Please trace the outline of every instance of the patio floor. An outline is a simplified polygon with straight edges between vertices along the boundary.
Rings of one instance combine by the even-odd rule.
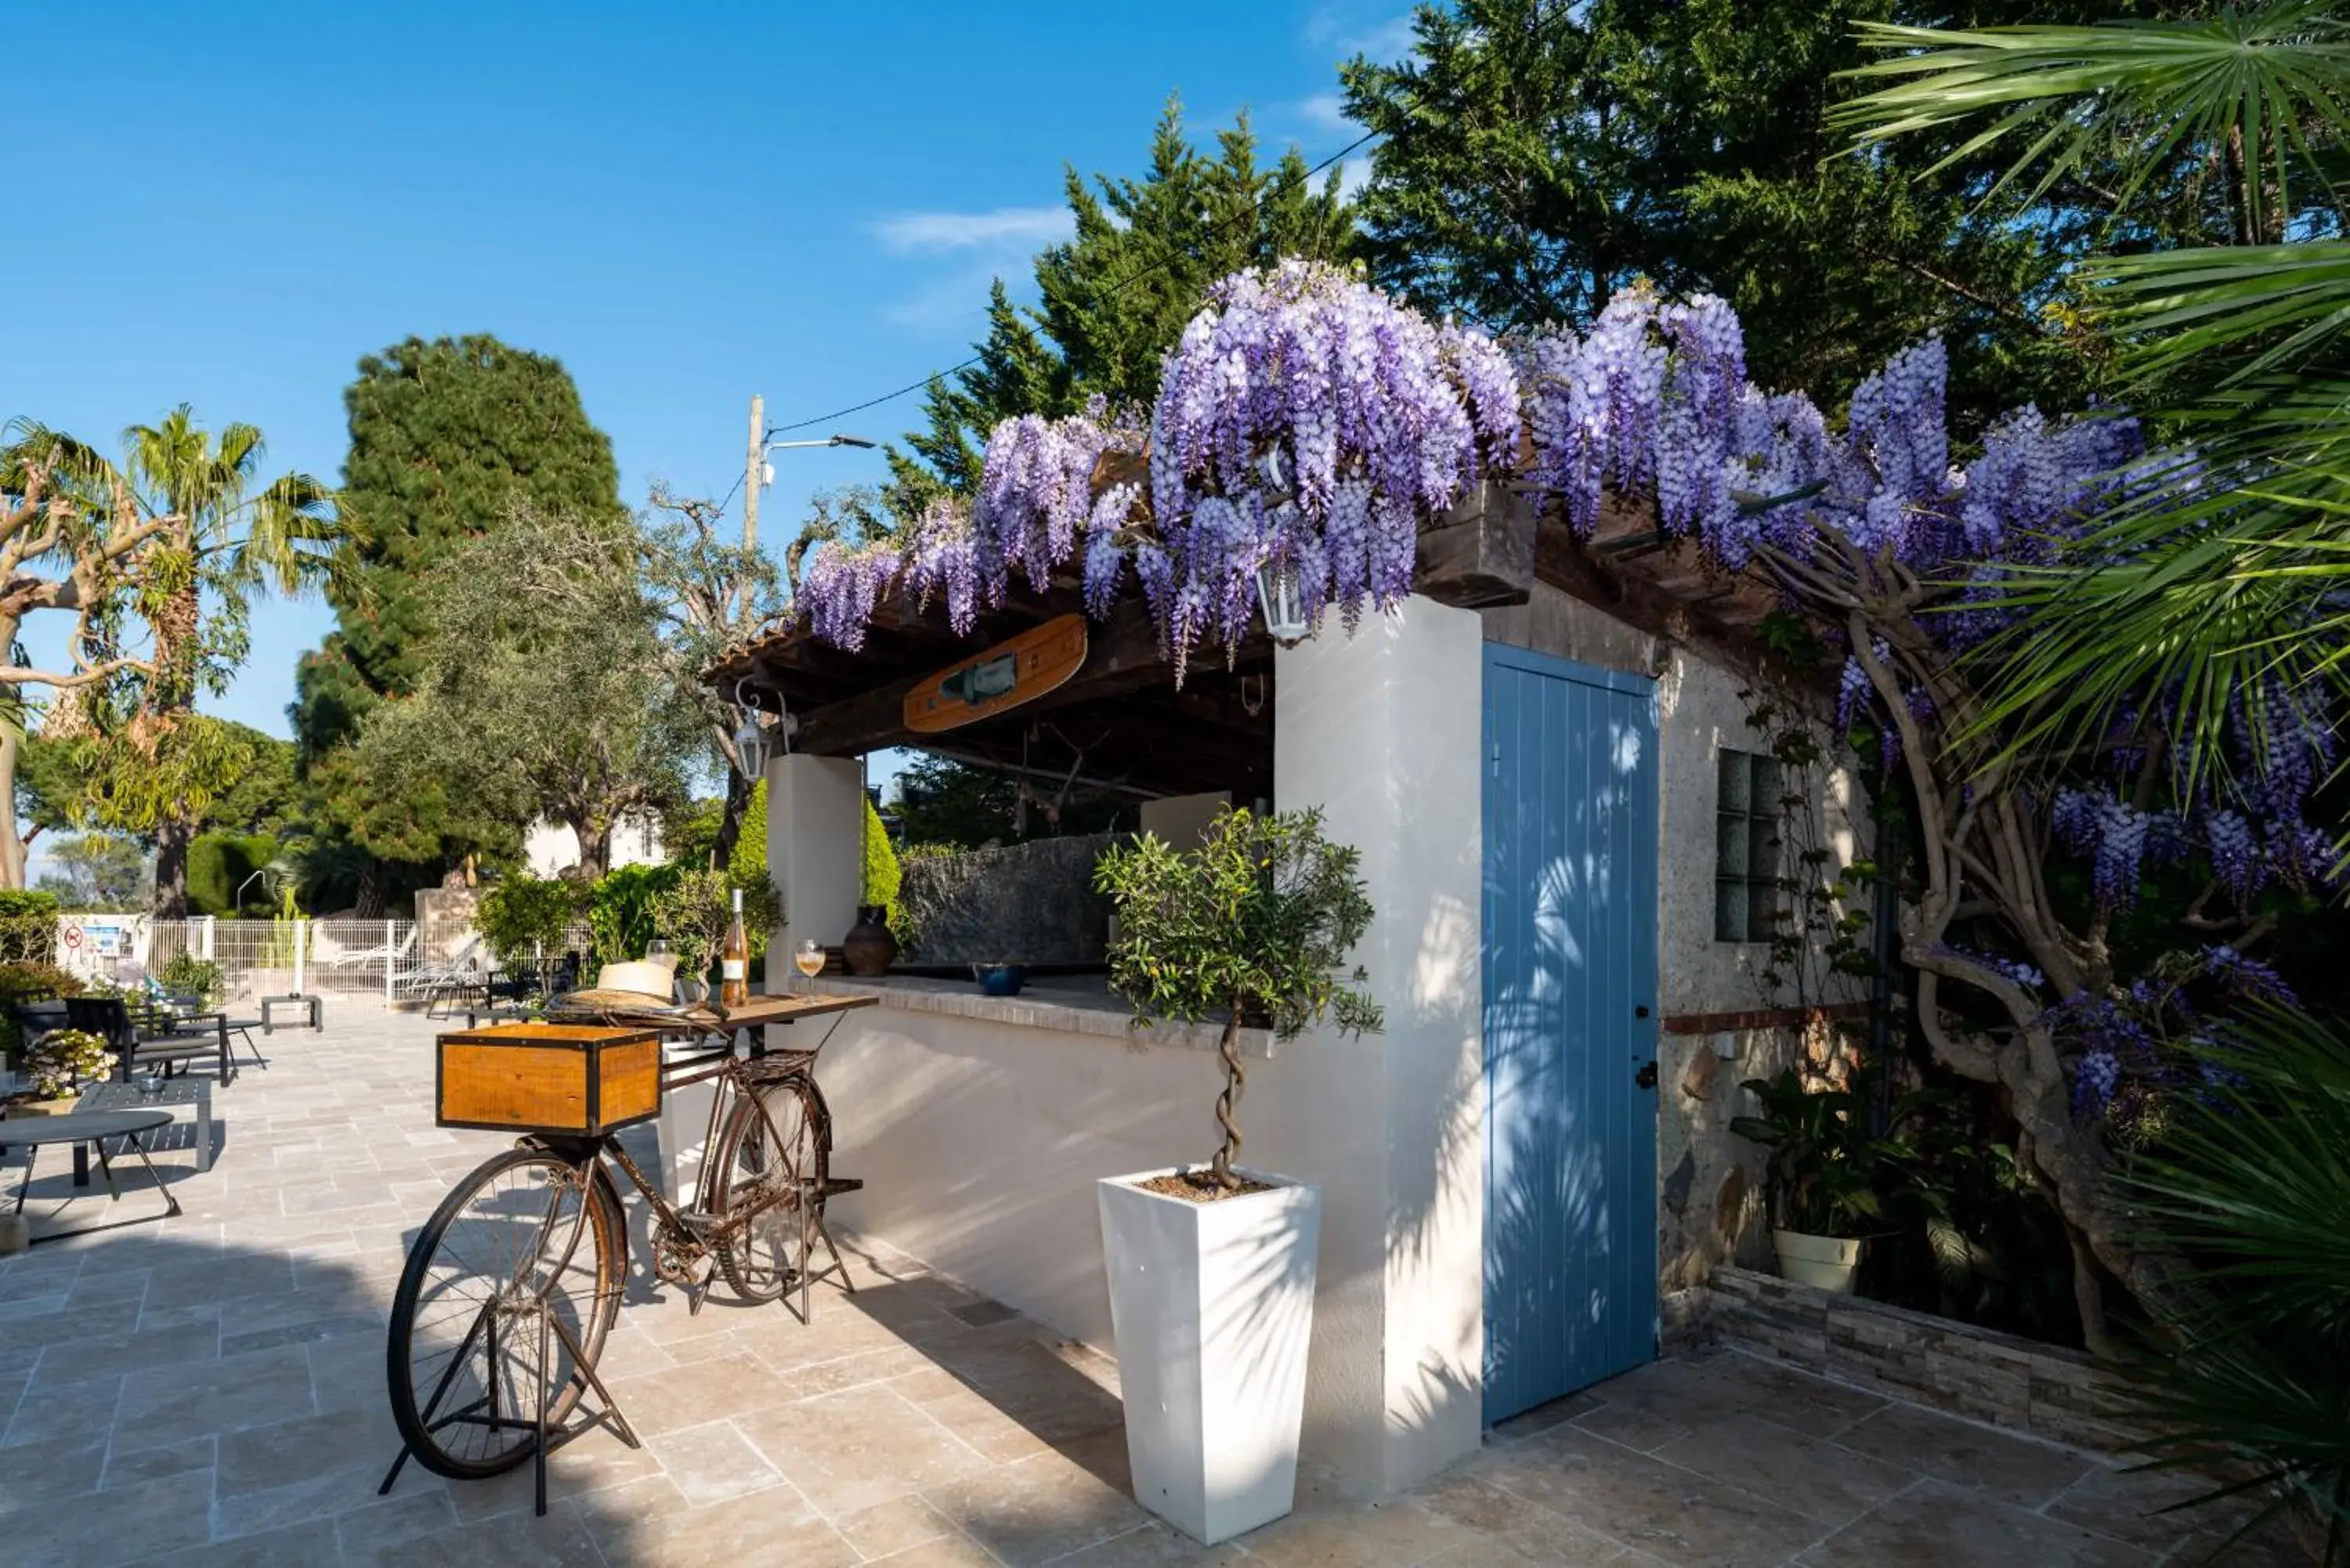
[[[1128,1498],[1114,1366],[906,1259],[857,1246],[858,1297],[822,1293],[806,1327],[778,1307],[738,1308],[719,1295],[694,1319],[673,1291],[639,1282],[602,1364],[645,1449],[596,1433],[556,1455],[548,1518],[532,1517],[528,1468],[492,1483],[450,1484],[410,1467],[388,1500],[374,1490],[397,1448],[383,1393],[383,1320],[409,1235],[459,1175],[504,1139],[432,1126],[428,1022],[331,1002],[326,1034],[282,1031],[265,1042],[273,1064],[215,1096],[224,1146],[208,1175],[181,1148],[162,1158],[185,1216],[61,1241],[0,1262],[0,1563],[612,1565],[770,1562],[813,1568],[879,1561],[908,1568],[1109,1564],[1506,1565],[2101,1568],[2197,1562],[2212,1539],[2147,1513],[2169,1495],[2100,1459],[2018,1438],[1726,1353],[1662,1363],[1518,1419],[1451,1474],[1399,1498],[1354,1500],[1309,1462],[1295,1514],[1223,1549],[1200,1549],[1156,1523]],[[145,1213],[152,1194],[130,1189],[110,1216],[100,1196],[74,1202],[68,1225]],[[33,1214],[69,1190],[55,1168],[36,1187]]]

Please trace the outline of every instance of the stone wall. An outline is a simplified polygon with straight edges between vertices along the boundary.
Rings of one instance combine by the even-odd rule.
[[[1822,1376],[2052,1441],[2106,1450],[2120,1449],[2132,1440],[2115,1382],[2085,1355],[1858,1297],[1831,1294],[1767,1274],[1726,1266],[1713,1272],[1702,1315],[1705,1334],[1716,1343],[1783,1361]]]
[[[473,934],[480,893],[474,888],[455,886],[419,889],[413,898],[419,932],[416,957],[426,963],[439,963],[448,961]]]
[[[929,965],[994,962],[1097,964],[1105,961],[1109,901],[1093,891],[1093,865],[1111,841],[1107,834],[1044,839],[950,856],[910,859],[904,864],[899,900],[901,924],[910,924],[914,939],[903,961]]]

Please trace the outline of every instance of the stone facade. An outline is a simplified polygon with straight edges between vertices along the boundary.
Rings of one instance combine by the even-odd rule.
[[[904,960],[923,964],[1015,963],[1099,964],[1105,961],[1109,903],[1093,890],[1093,865],[1111,841],[1107,834],[1043,839],[962,854],[909,859],[903,867],[898,907],[914,936]]]
[[[2121,1418],[2121,1394],[2111,1376],[2080,1353],[1858,1297],[1828,1293],[1770,1275],[1728,1266],[1714,1272],[1701,1315],[1704,1334],[1714,1341],[1848,1384],[2055,1442],[2110,1451],[2125,1448],[2135,1437]]]
[[[419,931],[417,957],[426,962],[438,963],[449,961],[475,932],[475,917],[479,901],[479,889],[461,887],[420,889],[413,898]]]

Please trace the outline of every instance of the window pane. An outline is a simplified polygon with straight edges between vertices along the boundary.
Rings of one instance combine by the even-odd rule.
[[[1767,940],[1775,929],[1777,889],[1768,883],[1747,883],[1746,940],[1752,941]]]
[[[1734,813],[1742,814],[1751,809],[1751,754],[1724,748],[1718,755],[1719,811],[1726,814]]]
[[[1748,911],[1745,885],[1742,882],[1725,879],[1717,883],[1717,898],[1715,939],[1723,941],[1741,941],[1746,940],[1745,923]]]
[[[1757,755],[1752,760],[1752,790],[1751,810],[1752,815],[1775,819],[1781,815],[1782,788],[1779,765],[1773,758]]]
[[[1742,867],[1746,877],[1751,880],[1775,881],[1780,873],[1778,823],[1773,817],[1759,816],[1752,820],[1746,856]],[[1721,867],[1721,874],[1728,874],[1731,867]]]
[[[1742,816],[1726,815],[1717,818],[1717,877],[1742,880],[1747,874],[1751,857],[1749,821]]]

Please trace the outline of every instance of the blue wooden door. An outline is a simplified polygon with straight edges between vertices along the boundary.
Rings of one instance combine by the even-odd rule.
[[[1658,805],[1653,683],[1645,680],[1488,643],[1484,669],[1483,1022],[1486,1141],[1484,1416],[1489,1425],[1653,1358],[1658,1300],[1655,1049]]]

